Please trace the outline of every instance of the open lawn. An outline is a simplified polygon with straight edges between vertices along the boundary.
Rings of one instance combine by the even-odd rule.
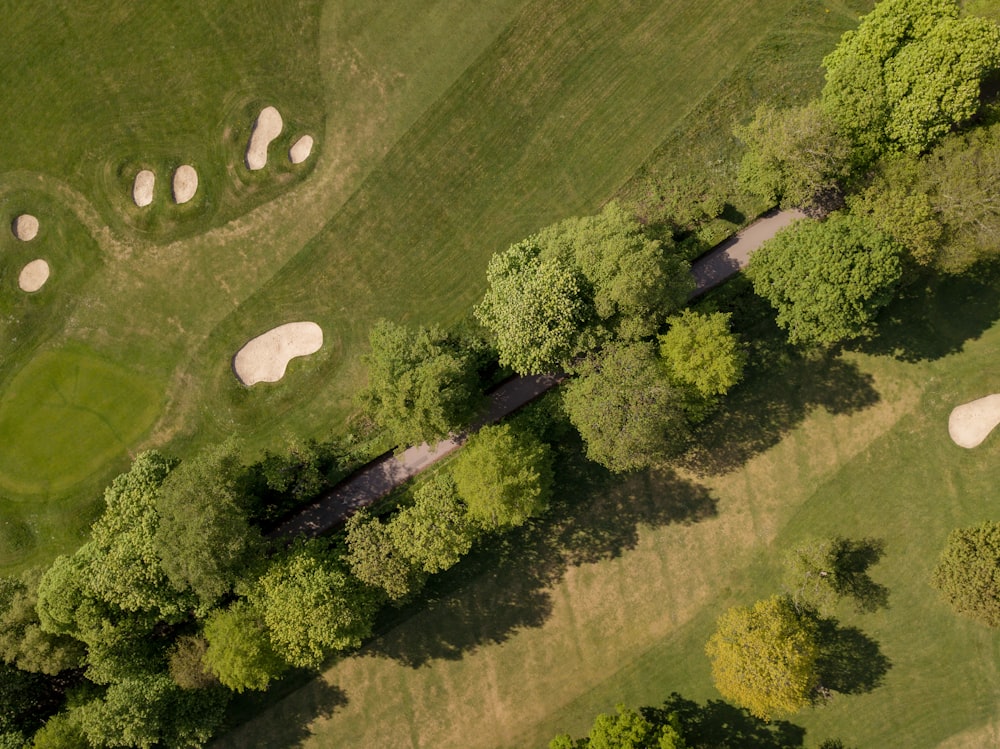
[[[831,12],[808,0],[614,3],[440,0],[376,5],[360,0],[253,3],[239,13],[216,1],[183,14],[170,2],[79,4],[68,10],[47,2],[11,14],[14,31],[0,54],[3,99],[22,105],[0,149],[0,203],[5,221],[28,209],[43,222],[38,240],[26,245],[4,237],[0,271],[9,280],[37,248],[53,268],[49,284],[28,299],[6,286],[0,305],[25,312],[6,316],[0,348],[0,386],[5,392],[33,359],[69,347],[124,368],[145,381],[134,430],[112,451],[95,446],[64,455],[65,474],[28,469],[40,450],[26,442],[5,444],[3,500],[53,554],[76,545],[102,487],[140,448],[157,447],[183,455],[234,433],[244,434],[248,451],[277,446],[281,435],[324,436],[349,430],[369,327],[376,318],[451,323],[463,317],[483,289],[485,267],[492,252],[554,220],[597,210],[694,111],[733,79],[748,92],[767,91],[761,80],[748,89],[746,67],[784,54],[797,72],[773,93],[792,99],[818,87],[818,57],[869,3],[830,3]],[[314,320],[325,330],[321,352],[293,362],[283,382],[246,389],[232,375],[230,358],[247,340],[290,320]],[[266,169],[251,173],[241,165],[252,119],[267,103],[278,107],[286,123]],[[195,165],[201,182],[192,202],[175,207],[167,195],[170,171],[182,162]],[[158,174],[153,206],[141,210],[130,202],[130,182],[141,167]],[[731,111],[697,115],[727,142],[731,121],[749,116],[750,93]],[[287,163],[283,149],[305,131],[318,138],[314,156],[297,168]],[[809,31],[795,47],[776,49],[772,41],[795,24]],[[729,228],[756,207],[736,195]],[[4,570],[28,563],[13,553]],[[76,408],[77,430],[92,416]],[[155,403],[157,419],[148,425],[145,410]],[[93,402],[112,403],[95,391]]]
[[[846,606],[837,613],[843,625],[858,628],[852,651],[885,656],[887,669],[868,656],[842,677],[850,693],[790,718],[809,747],[832,736],[858,747],[978,746],[996,731],[1000,634],[954,616],[926,581],[951,528],[998,516],[1000,493],[995,482],[1000,433],[974,450],[959,449],[947,435],[948,414],[955,405],[1000,389],[1000,276],[994,268],[974,280],[945,281],[891,307],[881,341],[827,360],[801,360],[780,344],[768,312],[738,283],[704,303],[739,311],[741,331],[756,338],[753,356],[759,373],[743,387],[713,432],[702,435],[702,447],[717,458],[678,474],[650,472],[615,480],[585,465],[568,445],[560,453],[564,496],[548,520],[476,556],[428,594],[428,600],[356,655],[331,664],[321,678],[292,690],[224,740],[219,746],[310,746],[541,747],[560,730],[582,735],[595,714],[617,704],[658,705],[674,690],[693,700],[717,699],[703,647],[722,611],[781,591],[780,559],[785,551],[809,535],[878,536],[886,540],[886,554],[871,576],[889,588],[889,609],[859,615]]]

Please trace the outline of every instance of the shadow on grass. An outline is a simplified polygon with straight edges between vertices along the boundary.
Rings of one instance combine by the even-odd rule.
[[[338,686],[329,684],[313,671],[296,670],[271,685],[266,692],[249,692],[234,696],[227,711],[226,731],[243,725],[265,710],[270,709],[288,695],[295,693],[295,699],[284,700],[280,714],[282,743],[289,746],[296,745],[312,736],[309,726],[315,719],[331,717],[336,711],[349,703],[346,693]],[[269,735],[259,736],[259,743],[255,743],[253,737],[240,736],[241,746],[268,746]]]
[[[822,408],[832,414],[851,414],[875,405],[880,399],[872,377],[833,352],[804,352],[788,344],[784,333],[775,322],[775,312],[768,302],[754,294],[751,283],[739,275],[700,302],[697,309],[704,312],[720,311],[732,313],[732,328],[747,345],[749,357],[746,380],[723,401],[718,412],[696,430],[693,446],[680,462],[697,475],[717,475],[736,470],[753,457],[776,444],[815,409]]]
[[[961,276],[940,276],[904,289],[903,294],[880,315],[877,335],[872,340],[851,344],[852,349],[872,354],[889,355],[901,360],[912,362],[937,359],[962,350],[965,342],[978,338],[1000,318],[1000,262],[980,262]]]
[[[880,686],[892,664],[881,651],[877,642],[855,627],[843,627],[834,619],[822,619],[820,623],[820,656],[818,664],[822,689],[847,694],[860,694],[870,692]]]
[[[642,709],[642,713],[652,722],[659,724],[668,723],[671,713],[678,719],[687,746],[732,747],[742,749],[793,749],[804,746],[805,729],[788,721],[780,720],[766,721],[756,718],[747,711],[720,700],[709,700],[705,705],[701,705],[674,692],[664,703],[662,707]]]
[[[395,659],[415,668],[433,659],[458,659],[481,645],[503,642],[521,629],[541,626],[552,613],[551,589],[571,566],[613,558],[636,546],[640,526],[658,527],[674,523],[692,523],[716,515],[716,503],[705,488],[680,479],[670,471],[651,471],[621,477],[612,475],[584,458],[579,442],[569,437],[559,447],[556,470],[561,482],[559,493],[546,516],[503,536],[487,542],[453,569],[432,578],[417,599],[401,609],[384,609],[376,629],[383,633],[366,648],[369,653]],[[411,617],[406,626],[394,626]]]

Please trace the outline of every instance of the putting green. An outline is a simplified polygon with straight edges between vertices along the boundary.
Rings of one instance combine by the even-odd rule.
[[[108,462],[123,457],[154,422],[162,404],[162,391],[157,385],[83,348],[44,351],[13,378],[0,401],[0,432],[3,436],[3,448],[0,452],[0,489],[16,494],[33,494],[64,491],[106,466]]]

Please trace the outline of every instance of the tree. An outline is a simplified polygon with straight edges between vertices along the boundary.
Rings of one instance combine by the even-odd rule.
[[[199,610],[204,613],[231,591],[238,577],[263,544],[259,532],[248,523],[245,509],[244,472],[237,443],[232,440],[210,448],[183,462],[165,479],[158,493],[156,508],[159,518],[153,539],[155,550],[174,589],[193,592],[200,604]]]
[[[706,644],[706,652],[712,661],[712,672],[716,687],[725,698],[745,707],[754,715],[762,719],[769,719],[781,713],[793,713],[811,703],[814,692],[819,683],[818,661],[820,656],[819,627],[814,617],[799,610],[788,596],[773,596],[768,600],[759,601],[752,607],[733,607],[718,620],[716,631]]]
[[[582,274],[567,261],[557,258],[541,259],[539,246],[532,238],[511,246],[507,251],[493,255],[487,270],[487,291],[482,301],[475,309],[475,316],[495,337],[500,363],[513,369],[520,374],[540,374],[566,365],[582,350],[581,335],[592,317],[593,311],[586,299]]]
[[[639,712],[619,704],[616,708],[616,713],[598,714],[586,738],[574,741],[567,733],[554,738],[549,745],[549,749],[684,749],[688,746],[683,737],[676,715],[657,715],[663,720],[653,721],[646,715],[646,707]]]
[[[730,314],[719,312],[704,314],[687,310],[668,319],[669,330],[659,337],[659,351],[669,377],[675,382],[692,388],[701,398],[710,399],[725,394],[741,380],[747,357],[738,339],[729,329]]]
[[[559,258],[578,267],[587,281],[594,310],[602,325],[618,340],[631,341],[654,334],[662,324],[666,316],[683,305],[694,286],[689,265],[679,256],[669,253],[662,243],[645,236],[639,223],[612,200],[598,215],[566,220],[545,229],[534,238],[540,247],[542,258]]]
[[[166,674],[150,674],[124,680],[109,686],[104,695],[77,708],[82,730],[92,746],[126,746],[150,749],[155,746],[174,747],[200,747],[206,743],[222,721],[227,695],[223,690],[181,690]]]
[[[204,636],[196,635],[183,635],[176,640],[169,654],[168,671],[175,684],[184,689],[202,689],[212,687],[219,683],[218,679],[207,667],[205,659],[208,647],[208,643]]]
[[[819,210],[839,192],[839,182],[850,174],[852,152],[851,145],[837,131],[835,126],[816,101],[805,106],[782,110],[762,105],[757,109],[753,120],[745,126],[735,128],[735,136],[744,143],[747,149],[740,163],[739,181],[746,190],[772,204],[780,203],[782,207],[799,207]]]
[[[278,654],[291,665],[301,667],[315,667],[331,652],[359,646],[363,638],[370,634],[377,605],[376,598],[348,573],[338,558],[318,540],[296,545],[273,561],[269,569],[250,589],[247,598],[250,605],[260,611],[271,642]]]
[[[626,345],[611,344],[581,367],[581,375],[566,385],[563,401],[571,422],[576,426],[585,442],[588,457],[616,473],[644,468],[677,454],[686,443],[689,433],[684,407],[686,394],[682,389],[671,384],[650,343],[638,343]]]
[[[422,586],[425,578],[421,571],[396,545],[388,526],[371,516],[369,511],[362,509],[350,518],[346,525],[346,541],[349,551],[346,558],[353,575],[363,582],[382,591],[393,601],[401,601]]]
[[[427,573],[434,573],[448,569],[458,562],[470,549],[478,530],[468,515],[467,509],[459,497],[454,480],[448,473],[438,473],[419,487],[414,493],[414,505],[401,509],[389,524],[388,530],[394,546],[414,564]]]
[[[80,714],[76,711],[70,710],[53,715],[34,735],[31,749],[90,749],[91,746],[83,732],[80,722]]]
[[[34,568],[17,577],[0,578],[0,659],[14,665],[21,670],[55,675],[62,671],[80,667],[84,652],[83,644],[71,637],[49,633],[42,629],[36,607],[38,599],[37,591],[42,571]]]
[[[369,334],[371,351],[365,358],[369,371],[369,383],[362,396],[366,411],[372,419],[391,434],[394,441],[401,445],[418,444],[425,441],[432,443],[463,427],[472,419],[481,403],[476,358],[464,350],[459,340],[436,327],[413,330],[382,319],[374,325]]]
[[[836,536],[831,538],[809,540],[795,547],[787,556],[785,562],[785,582],[794,599],[827,615],[831,614],[836,604],[844,597],[852,598],[859,613],[870,612],[887,605],[888,592],[885,587],[873,581],[868,574],[868,569],[880,560],[884,552],[885,542],[878,538],[849,539]]]
[[[227,609],[215,611],[205,623],[204,634],[207,646],[202,656],[204,665],[226,687],[240,693],[246,690],[263,690],[287,669],[287,664],[276,652],[270,641],[263,617],[252,607],[244,601],[239,601]],[[180,686],[185,686],[175,677]]]
[[[894,296],[902,275],[899,246],[860,217],[833,213],[825,222],[802,220],[783,230],[752,255],[747,272],[757,294],[768,300],[778,311],[777,323],[788,331],[790,342],[826,345],[872,333],[875,316]]]
[[[931,578],[931,583],[957,612],[991,627],[1000,627],[1000,523],[987,521],[977,525],[952,531]]]
[[[514,430],[510,424],[483,427],[469,439],[454,464],[453,475],[458,494],[467,504],[470,516],[483,527],[490,530],[519,526],[545,509],[549,502],[553,479],[551,448],[529,432]]]
[[[982,80],[1000,64],[1000,30],[991,22],[975,17],[960,17],[956,0],[882,0],[861,21],[858,29],[846,32],[835,50],[822,61],[827,70],[822,100],[824,110],[869,157],[887,150],[922,152],[953,127],[970,118],[978,108]]]
[[[851,214],[866,217],[875,228],[897,242],[918,266],[930,266],[938,260],[943,236],[943,226],[929,196],[924,192],[911,192],[903,186],[893,184],[889,181],[882,181],[849,198],[848,203]]]

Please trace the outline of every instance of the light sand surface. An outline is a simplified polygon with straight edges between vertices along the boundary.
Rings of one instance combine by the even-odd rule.
[[[982,443],[990,433],[1000,422],[1000,394],[995,394],[958,406],[952,411],[949,420],[949,433],[954,442],[960,446],[967,448],[973,448]]]
[[[294,322],[279,326],[253,339],[243,346],[233,358],[233,368],[236,376],[244,385],[249,386],[259,382],[276,382],[284,376],[288,362],[293,358],[313,354],[321,348],[323,341],[323,334],[321,328],[313,322]]]
[[[36,259],[25,266],[21,271],[19,275],[19,287],[26,292],[34,292],[38,290],[45,284],[49,277],[50,271],[48,264],[44,259]]]
[[[142,170],[136,175],[133,187],[133,200],[138,207],[143,207],[147,206],[152,202],[155,179],[154,173],[149,170]]]
[[[246,161],[247,167],[251,170],[263,169],[267,162],[267,150],[269,145],[282,131],[283,123],[280,114],[276,108],[269,106],[261,111],[254,123],[251,136],[247,146]]]
[[[37,236],[39,225],[38,219],[34,216],[29,214],[20,214],[14,221],[12,225],[12,230],[15,237],[22,241],[31,241]]]
[[[296,164],[301,163],[307,159],[311,153],[314,143],[313,138],[309,135],[304,135],[297,140],[289,150],[289,159],[291,163]]]
[[[196,171],[191,165],[182,165],[175,170],[173,177],[172,188],[173,197],[176,204],[182,204],[187,202],[192,199],[196,192],[198,187],[198,176]]]

